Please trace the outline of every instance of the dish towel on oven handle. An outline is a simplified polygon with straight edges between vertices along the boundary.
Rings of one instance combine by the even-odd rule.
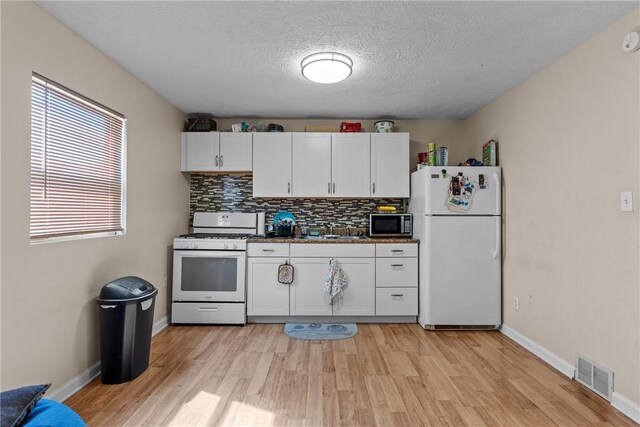
[[[342,295],[344,287],[348,286],[348,278],[340,266],[337,260],[332,258],[329,262],[328,267],[328,271],[325,280],[325,290],[329,296],[329,305],[333,305]]]

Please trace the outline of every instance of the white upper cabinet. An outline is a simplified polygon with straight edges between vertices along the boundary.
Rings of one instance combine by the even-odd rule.
[[[409,185],[410,174],[409,159],[409,133],[373,133],[371,136],[371,197],[380,198],[408,198],[410,194]]]
[[[292,151],[293,155],[292,180],[292,194],[296,197],[329,197],[331,193],[331,133],[293,133],[292,143],[293,147]]]
[[[181,171],[213,171],[218,170],[219,140],[219,132],[182,132],[181,159]]]
[[[253,197],[290,197],[292,189],[292,136],[290,132],[283,133],[277,132],[267,132],[263,133],[255,133],[253,139]]]
[[[331,196],[338,197],[370,197],[370,133],[336,133],[332,135],[332,156],[331,169],[332,181]]]
[[[252,171],[252,133],[220,133],[219,148],[219,161],[220,171]]]
[[[182,132],[181,170],[185,172],[250,171],[252,170],[252,133],[192,132]]]
[[[205,165],[223,163],[215,169],[185,169],[183,148],[183,170],[224,170],[237,171],[253,169],[253,197],[313,197],[330,198],[334,197],[357,198],[361,197],[386,198],[409,198],[409,133],[332,133],[275,132],[253,134],[253,165],[249,157],[247,169],[239,167],[241,160],[231,163],[230,150],[251,146],[251,140],[226,142],[226,138],[250,137],[251,134],[220,133],[220,152],[212,154],[199,146],[191,162],[199,162]],[[237,152],[237,159],[246,158],[246,152]]]

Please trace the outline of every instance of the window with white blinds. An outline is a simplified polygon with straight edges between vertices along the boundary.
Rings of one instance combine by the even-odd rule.
[[[31,242],[52,238],[86,237],[124,234],[124,168],[126,133],[126,120],[124,116],[33,72],[32,79],[30,227]]]

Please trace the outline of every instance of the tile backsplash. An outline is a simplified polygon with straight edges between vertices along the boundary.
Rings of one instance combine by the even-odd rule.
[[[404,199],[358,199],[284,198],[252,198],[253,177],[249,175],[208,175],[191,173],[190,186],[190,225],[192,221],[194,212],[213,211],[242,212],[266,212],[266,221],[268,225],[278,211],[287,210],[295,216],[299,225],[305,225],[310,228],[325,227],[328,223],[333,223],[342,228],[348,226],[359,228],[368,227],[369,214],[374,213],[378,205],[388,205],[396,207],[399,212],[403,212]]]

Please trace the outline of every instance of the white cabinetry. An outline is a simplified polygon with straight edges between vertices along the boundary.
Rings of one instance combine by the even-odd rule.
[[[328,316],[332,315],[332,308],[328,303],[328,298],[327,294],[324,290],[324,279],[326,275],[328,267],[328,258],[292,258],[291,263],[295,268],[294,281],[290,287],[290,315],[301,315]]]
[[[252,171],[252,133],[191,132],[183,132],[181,150],[181,171],[187,172]]]
[[[409,133],[318,133],[286,132],[282,133],[254,133],[253,140],[254,197],[342,197],[409,198]],[[204,163],[203,167],[210,167],[214,170],[227,170],[230,155],[220,153],[223,165],[218,168],[209,165],[218,163],[217,154],[195,145],[192,162]],[[250,134],[230,134],[220,133],[220,146],[222,150],[225,137]]]
[[[250,244],[248,253],[247,264],[247,316],[289,316],[289,285],[278,283],[278,267],[288,261],[289,249],[289,244]]]
[[[369,197],[370,169],[370,133],[293,133],[293,196],[298,197]]]
[[[333,315],[354,316],[373,316],[375,313],[375,258],[336,258],[348,279],[348,285],[344,288],[342,297],[333,308]]]
[[[252,133],[220,133],[219,154],[219,171],[252,171]]]
[[[327,133],[293,133],[293,147],[292,151],[293,155],[292,177],[293,181],[293,196],[298,197],[329,197],[331,193],[331,134]]]
[[[416,243],[409,244],[376,244],[376,316],[418,316],[418,248]]]
[[[418,316],[417,244],[382,244],[278,243],[249,243],[247,250],[247,315],[255,316]],[[329,298],[324,288],[329,265],[332,258],[337,260],[348,279],[348,284],[343,290],[343,294],[333,305],[329,305]],[[289,259],[294,268],[294,282],[290,285],[280,284],[277,280],[278,267]]]
[[[380,198],[408,198],[410,194],[409,185],[410,172],[409,159],[409,133],[373,133],[371,136],[371,197]]]
[[[294,266],[296,272],[294,281],[290,288],[290,315],[320,315],[369,316],[375,314],[375,250],[374,245],[368,244],[291,244],[291,262]],[[336,259],[348,278],[348,284],[343,291],[343,295],[333,307],[329,305],[328,295],[324,289],[325,278],[328,271],[328,264],[332,257]]]
[[[183,132],[181,144],[181,171],[213,171],[218,169],[219,132]]]
[[[370,197],[370,133],[336,133],[332,135],[332,152],[331,173],[332,181],[331,196],[338,197]],[[410,175],[407,170],[407,177]]]
[[[292,134],[289,132],[284,133],[276,132],[267,132],[263,133],[255,133],[253,137],[253,197],[290,197],[292,189]]]

